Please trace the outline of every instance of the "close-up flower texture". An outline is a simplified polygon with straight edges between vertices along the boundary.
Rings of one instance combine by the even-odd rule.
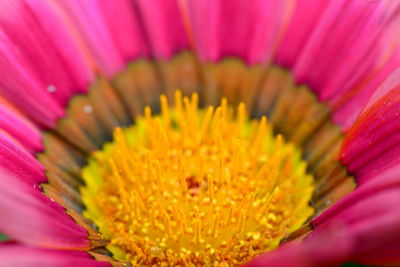
[[[400,266],[400,0],[0,0],[0,267],[59,266],[204,266],[223,267],[236,266],[259,267]]]

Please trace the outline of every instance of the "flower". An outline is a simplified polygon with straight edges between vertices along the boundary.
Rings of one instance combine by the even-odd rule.
[[[388,0],[375,1],[359,0],[256,0],[250,3],[243,0],[218,1],[174,0],[98,0],[68,1],[14,0],[0,3],[0,187],[0,231],[9,239],[0,243],[0,266],[47,266],[171,265],[324,266],[335,266],[348,262],[388,266],[400,264],[398,245],[400,214],[396,211],[400,200],[398,171],[399,73],[396,69],[400,62],[398,33],[400,2]]]

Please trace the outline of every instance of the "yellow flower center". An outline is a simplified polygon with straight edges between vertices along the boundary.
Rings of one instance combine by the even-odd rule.
[[[302,161],[298,150],[291,144],[284,141],[281,136],[274,137],[265,116],[258,121],[249,121],[244,104],[239,104],[236,109],[228,105],[224,98],[219,107],[198,108],[198,96],[194,93],[191,98],[182,97],[179,91],[175,93],[174,107],[169,107],[166,96],[161,96],[161,116],[153,116],[149,107],[145,108],[144,116],[137,118],[135,125],[125,129],[116,128],[114,135],[114,141],[92,155],[83,171],[86,186],[81,189],[83,200],[87,208],[84,215],[96,223],[104,237],[110,240],[109,250],[113,252],[114,258],[140,265],[228,266],[241,264],[261,253],[275,248],[283,237],[301,226],[314,211],[308,204],[313,190],[313,179],[306,171],[306,163]]]

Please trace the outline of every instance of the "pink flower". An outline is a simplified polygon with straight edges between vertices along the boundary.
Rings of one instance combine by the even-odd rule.
[[[102,146],[113,138],[121,145],[120,127],[139,125],[144,108],[147,104],[157,111],[161,92],[171,98],[174,89],[181,89],[184,95],[198,91],[200,107],[215,106],[224,97],[234,104],[244,101],[252,118],[267,116],[275,134],[282,135],[286,143],[302,155],[303,161],[293,160],[294,166],[286,167],[299,176],[313,175],[312,192],[303,202],[306,207],[300,225],[294,223],[282,233],[275,228],[260,237],[278,241],[274,246],[248,257],[256,247],[246,246],[246,266],[336,266],[348,262],[384,266],[400,266],[400,214],[397,209],[400,204],[400,117],[400,34],[400,2],[389,0],[374,1],[362,0],[178,0],[57,0],[4,0],[0,5],[0,167],[0,232],[9,239],[0,243],[0,266],[123,266],[136,263],[150,264],[143,259],[165,248],[160,242],[147,251],[134,242],[128,242],[134,249],[127,251],[125,241],[114,237],[103,216],[106,210],[114,210],[119,223],[118,207],[127,203],[124,194],[134,194],[115,178],[113,184],[121,196],[112,208],[106,200],[100,207],[95,197],[104,193],[105,199],[116,192],[101,191],[99,186],[84,175],[98,154],[114,161],[116,156]],[[206,185],[204,190],[212,191],[212,183],[182,174],[184,187],[194,197]],[[200,224],[201,212],[187,215],[198,224],[185,226],[201,245],[200,233],[212,230]],[[246,229],[246,215],[240,225],[241,212],[252,207],[258,191],[250,193],[241,203],[234,222]],[[182,220],[178,211],[175,218],[153,213],[148,218],[162,218],[167,237],[174,235],[167,228]],[[98,166],[95,177],[104,178],[103,169],[115,167],[113,175],[122,175],[121,166],[113,162]],[[242,262],[233,253],[222,257],[217,266],[237,265]],[[269,211],[272,217],[278,214],[297,214],[295,210],[277,207],[278,211]],[[163,130],[157,128],[161,150],[172,145],[163,139]],[[180,258],[174,255],[176,263],[194,263],[188,258]],[[118,153],[129,158],[132,151],[119,148]],[[308,165],[304,175],[298,174],[303,163]],[[219,215],[211,213],[204,217],[213,217],[217,226]],[[283,192],[291,197],[297,193],[307,195],[301,191]],[[275,138],[274,149],[279,150],[280,137]],[[166,111],[162,101],[163,114],[180,117]],[[281,198],[272,193],[271,202]],[[229,250],[230,242],[219,246]],[[236,152],[227,156],[234,162]],[[195,93],[190,103],[197,102]]]

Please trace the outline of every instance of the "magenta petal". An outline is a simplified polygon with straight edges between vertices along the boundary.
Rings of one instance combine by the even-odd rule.
[[[288,11],[291,7],[290,1],[273,0],[267,1],[261,0],[253,1],[250,6],[246,0],[221,0],[221,10],[219,22],[219,40],[221,56],[238,56],[247,60],[249,64],[259,63],[263,63],[272,56],[275,49],[281,33],[288,17]]]
[[[347,233],[346,228],[335,228],[326,229],[317,232],[302,242],[295,241],[278,248],[271,252],[268,252],[256,258],[245,265],[247,267],[275,266],[296,267],[321,267],[319,266],[330,267],[337,266],[341,263],[345,262],[350,256],[354,246],[352,238],[346,238]]]
[[[190,19],[190,30],[193,35],[195,46],[201,59],[207,61],[215,61],[227,56],[237,56],[247,61],[249,64],[262,63],[271,58],[275,50],[277,43],[280,39],[283,28],[286,24],[291,6],[290,1],[265,1],[261,0],[253,1],[250,6],[246,0],[233,0],[203,1],[189,0],[186,5],[189,21]]]
[[[0,26],[12,42],[18,52],[24,59],[25,64],[22,66],[27,69],[37,78],[43,90],[47,90],[49,95],[58,102],[62,104],[66,104],[70,96],[78,92],[85,91],[86,87],[92,78],[92,74],[85,63],[82,54],[66,31],[60,21],[50,9],[49,4],[43,1],[33,0],[24,1],[20,0],[3,2],[0,8]]]
[[[393,189],[395,193],[400,191],[400,166],[397,166],[375,177],[371,180],[363,184],[350,194],[330,207],[321,214],[312,220],[312,225],[316,227],[333,219],[338,216],[344,211],[351,208],[358,203],[366,203],[363,201],[369,201],[368,199],[375,195],[380,194],[386,195],[385,191],[390,193]],[[391,207],[391,203],[386,200],[384,202],[380,202],[375,200],[376,204],[375,206],[380,206],[384,207],[385,205]],[[361,214],[357,213],[358,219],[362,219]],[[360,204],[361,208],[365,204]]]
[[[298,0],[295,6],[292,17],[291,17],[289,26],[282,42],[277,51],[276,59],[277,63],[288,68],[292,68],[300,55],[302,50],[305,45],[308,38],[325,13],[328,8],[331,4],[332,0]]]
[[[347,131],[352,125],[365,107],[366,104],[376,90],[400,65],[400,45],[396,51],[384,65],[369,75],[368,75],[356,85],[346,94],[338,94],[333,101],[337,103],[333,115],[333,120],[340,125]]]
[[[367,112],[369,108],[373,105],[388,93],[398,86],[400,86],[400,69],[397,69],[397,70],[391,73],[390,75],[381,85],[374,93],[369,99],[367,103],[364,107],[363,113]]]
[[[369,187],[366,191],[363,187],[357,190],[324,212],[313,220],[311,224],[314,228],[319,227],[324,224],[327,224],[331,221],[339,221],[348,224],[353,224],[360,221],[369,220],[373,223],[373,218],[379,216],[395,212],[400,203],[400,186],[397,182],[397,184],[388,188],[388,183],[383,188]],[[380,189],[380,191],[375,192],[373,189]]]
[[[125,61],[136,59],[142,56],[149,56],[149,49],[143,34],[143,27],[139,22],[138,16],[135,13],[133,1],[127,0],[104,0],[102,1],[98,1],[105,20],[107,24],[115,45],[123,57]]]
[[[150,40],[150,46],[152,47],[155,57],[163,59],[168,59],[176,53],[184,49],[189,49],[189,42],[183,24],[182,18],[178,6],[178,1],[174,0],[161,0],[155,1],[139,0],[137,1],[138,10],[142,17],[145,30]]]
[[[73,1],[63,0],[53,2],[59,7],[60,16],[62,16],[66,19],[65,24],[72,26],[75,32],[79,33],[79,37],[83,40],[88,50],[93,57],[98,66],[107,76],[111,76],[123,68],[124,66],[123,56],[118,49],[117,45],[113,40],[112,35],[106,21],[99,1],[95,0]]]
[[[10,110],[10,109],[0,105],[0,129],[5,132],[11,136],[15,139],[31,153],[33,154],[43,149],[40,130],[26,119],[15,111]]]
[[[65,209],[54,201],[52,201],[35,187],[24,182],[7,172],[0,172],[0,187],[3,191],[0,195],[0,231],[6,235],[23,243],[36,246],[62,249],[83,250],[90,248],[86,230],[77,224],[70,216],[65,213]]]
[[[398,227],[400,223],[400,214],[396,211],[382,215],[373,217],[363,220],[349,227],[348,239],[353,239],[354,245],[353,251],[352,253],[353,257],[369,254],[377,249],[384,247],[394,241],[397,241],[400,235],[400,228]]]
[[[95,261],[88,253],[77,251],[65,251],[31,247],[9,242],[0,243],[0,267],[24,267],[28,266],[33,267],[68,267],[72,266],[77,267],[97,267],[110,266],[110,263]]]
[[[334,206],[312,221],[312,225],[316,228],[316,232],[311,234],[311,237],[327,228],[347,227],[348,232],[344,238],[351,239],[354,245],[351,254],[353,258],[358,259],[380,250],[389,244],[395,245],[399,243],[400,229],[398,226],[400,222],[400,215],[397,210],[400,204],[400,185],[398,180],[399,168],[381,177],[384,182],[376,182],[379,180],[374,180],[366,184],[361,188],[353,192],[357,197],[351,198],[351,195],[344,200]],[[378,253],[374,257],[379,258]],[[376,194],[373,189],[377,189]]]
[[[300,1],[295,13],[295,19],[292,23],[293,31],[290,27],[284,42],[283,50],[278,53],[278,61],[287,66],[292,67],[298,83],[305,83],[316,92],[321,100],[325,100],[332,105],[332,100],[349,90],[368,74],[375,70],[376,66],[381,63],[382,58],[388,47],[381,39],[386,37],[385,32],[392,24],[396,23],[395,18],[399,11],[400,3],[389,0],[377,1],[370,1],[356,0],[352,1],[342,0],[335,1],[317,1],[310,4],[306,1]],[[292,52],[288,46],[293,44],[289,40],[293,40],[295,45]],[[290,52],[287,59],[285,50]],[[295,52],[300,52],[298,57]],[[309,11],[309,5],[313,5]],[[319,13],[315,17],[315,11]],[[301,25],[303,19],[305,24]],[[296,32],[299,26],[299,33]]]
[[[47,181],[44,174],[43,166],[39,163],[37,159],[27,151],[19,144],[9,136],[4,133],[0,132],[0,167],[4,170],[13,175],[21,181],[30,185],[37,185],[40,183]]]
[[[400,148],[399,144],[400,140],[399,128],[400,128],[399,112],[400,104],[400,85],[399,81],[400,73],[397,72],[386,81],[377,91],[368,103],[366,108],[358,118],[353,126],[348,132],[342,146],[341,157],[344,164],[348,165],[349,170],[355,175],[359,184],[363,183],[400,162]]]
[[[0,76],[2,77],[0,80],[0,94],[21,110],[30,118],[44,126],[49,127],[54,126],[56,120],[64,114],[61,106],[49,93],[46,89],[47,85],[41,83],[31,70],[25,58],[20,53],[18,49],[0,28]]]
[[[65,88],[71,93],[82,92],[86,92],[88,84],[94,80],[93,73],[85,57],[81,48],[65,26],[60,18],[46,1],[36,0],[26,0],[27,4],[43,29],[43,34],[45,34],[54,47],[57,58],[53,58],[62,66],[62,69],[53,69],[57,72],[66,72],[66,76],[70,79],[71,83],[69,85],[72,87],[65,87],[69,83],[61,84],[62,87],[58,88],[56,83],[52,84],[58,89]],[[65,82],[64,80],[57,80],[58,83]],[[54,68],[54,65],[49,65],[49,68]]]
[[[381,17],[383,12],[384,1],[366,3],[365,1],[353,1],[340,0],[333,1],[320,21],[315,27],[299,57],[294,69],[295,75],[300,82],[305,82],[319,93],[321,99],[325,100],[349,87],[349,85],[363,75],[366,71],[370,69],[374,59],[377,55],[375,46],[384,23],[389,17]],[[337,55],[341,55],[340,60]],[[335,38],[330,37],[334,34]],[[317,62],[314,58],[318,58]]]
[[[301,244],[298,243],[294,244],[289,244],[279,248],[275,251],[269,252],[257,257],[244,265],[244,267],[255,267],[274,266],[297,267],[310,267],[314,266],[312,255],[312,251],[308,251],[306,247]]]
[[[194,46],[200,59],[204,61],[216,61],[220,58],[219,54],[218,31],[219,16],[221,5],[219,0],[206,0],[202,1],[188,0],[182,7],[182,13],[189,19],[190,17],[190,34],[194,36],[189,36],[194,39]],[[205,16],[208,19],[204,20]]]
[[[400,234],[400,230],[398,226],[400,222],[400,215],[394,208],[392,211],[376,216],[370,216],[361,220],[358,220],[350,224],[339,220],[333,220],[322,227],[318,228],[308,236],[304,242],[305,245],[311,240],[319,240],[321,235],[324,235],[327,230],[332,232],[330,239],[320,243],[320,246],[330,246],[333,251],[335,250],[337,245],[339,247],[341,242],[345,242],[349,245],[347,255],[342,259],[348,261],[354,261],[361,257],[369,255],[375,251],[379,250],[390,244],[397,241]],[[354,209],[355,217],[357,216],[356,211]],[[366,207],[370,203],[365,203]],[[316,248],[317,252],[320,248]]]
[[[310,241],[315,242],[320,242],[322,247],[333,244],[332,249],[335,250],[337,245],[335,242],[346,242],[348,245],[348,252],[343,254],[343,260],[350,261],[360,261],[370,255],[374,255],[375,262],[392,259],[391,254],[379,253],[374,254],[375,251],[383,251],[383,248],[391,244],[392,249],[396,249],[400,232],[398,226],[400,222],[400,216],[398,213],[398,208],[400,204],[400,168],[397,167],[364,184],[357,189],[345,198],[334,205],[310,222],[315,229],[305,240],[303,244],[306,247]],[[321,233],[323,236],[328,230],[336,239],[323,242],[319,241]],[[316,247],[312,249],[317,251],[312,255],[319,254],[320,248]]]
[[[377,248],[366,254],[361,255],[355,258],[353,261],[358,263],[365,264],[369,266],[400,266],[400,243],[397,239],[396,241],[388,243],[381,247]]]

